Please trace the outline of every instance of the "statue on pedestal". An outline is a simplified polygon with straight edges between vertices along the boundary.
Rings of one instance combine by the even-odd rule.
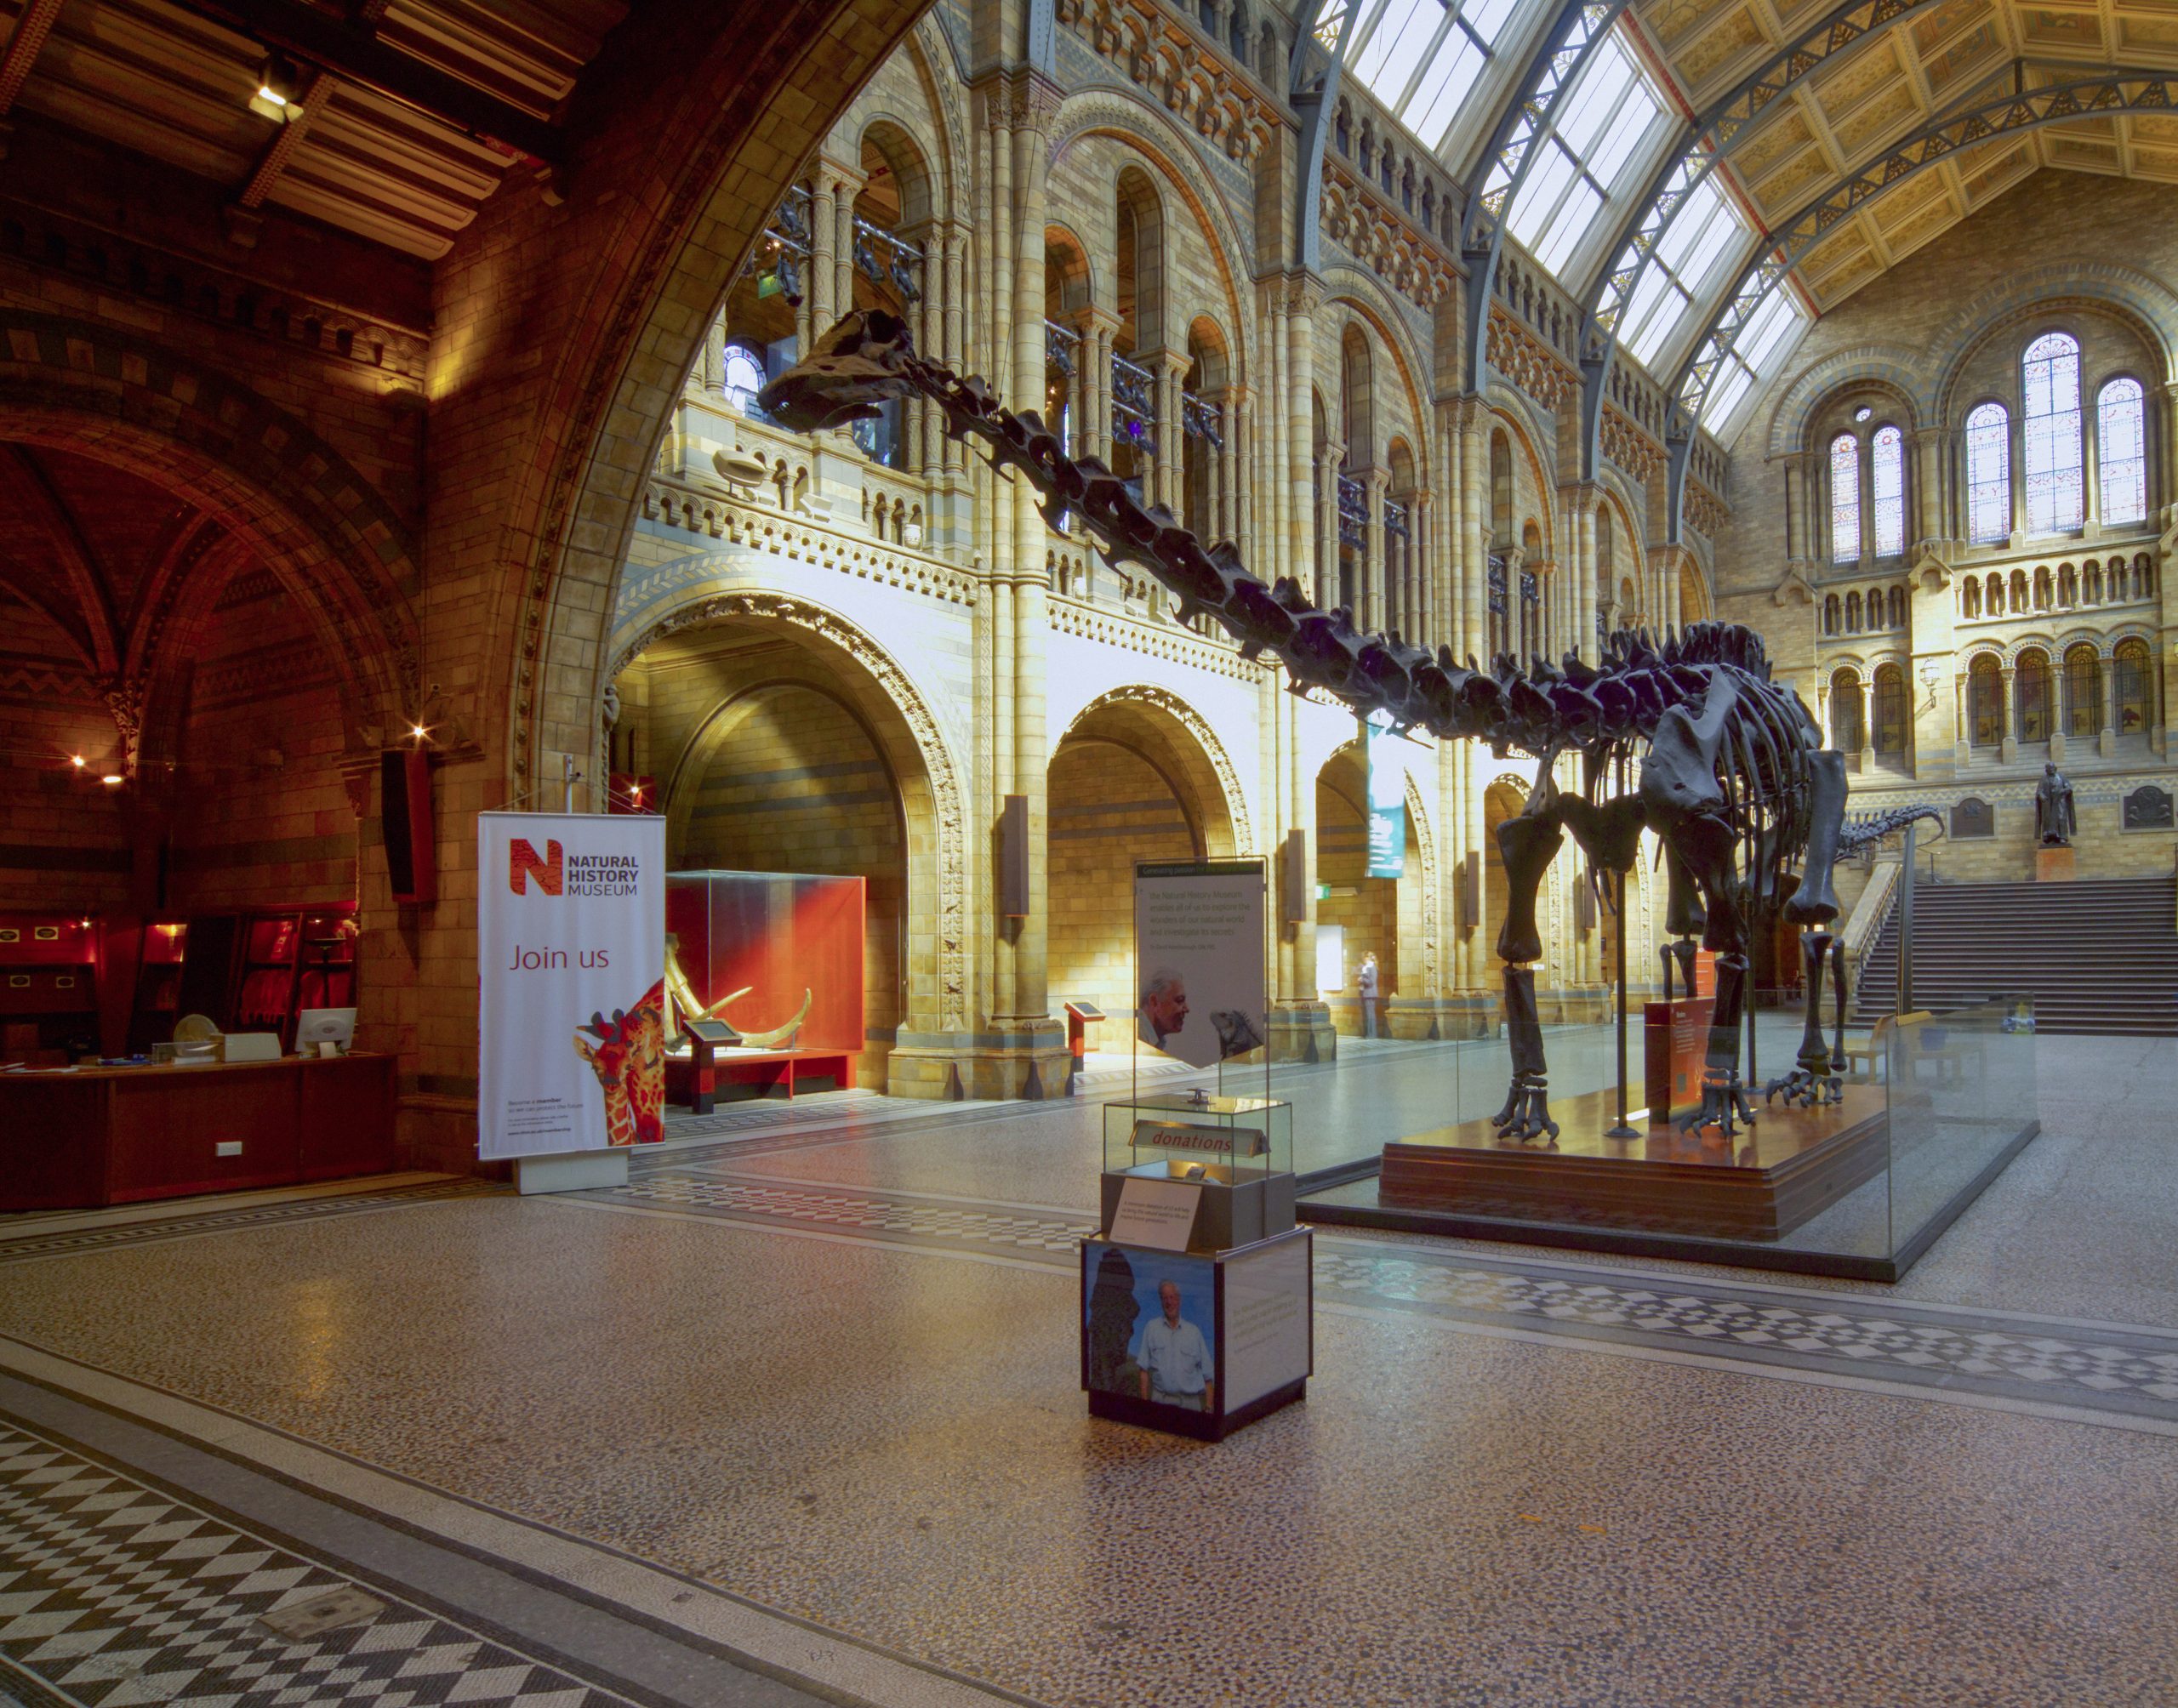
[[[2073,788],[2053,761],[2045,763],[2044,774],[2037,787],[2035,800],[2036,834],[2038,845],[2048,847],[2069,846],[2078,828]]]

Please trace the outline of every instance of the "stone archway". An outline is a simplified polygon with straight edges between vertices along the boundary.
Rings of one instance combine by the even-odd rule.
[[[904,891],[897,931],[898,999],[892,1012],[902,1046],[890,1052],[887,1082],[898,1095],[938,1095],[944,1085],[925,1085],[908,1041],[966,1033],[970,1024],[966,823],[962,777],[927,700],[901,665],[861,629],[826,608],[781,594],[738,592],[692,600],[628,635],[609,663],[610,680],[625,680],[630,668],[667,644],[708,632],[773,645],[716,677],[724,689],[688,717],[669,751],[647,755],[664,792],[669,825],[680,824],[681,850],[700,853],[689,833],[685,789],[699,788],[717,756],[767,703],[798,696],[801,726],[813,742],[862,741],[895,799]],[[629,717],[637,696],[624,695],[623,718]],[[813,718],[806,713],[812,705],[830,709]]]
[[[1223,745],[1193,708],[1166,690],[1134,684],[1101,694],[1077,714],[1053,749],[1048,771],[1047,882],[1049,981],[1054,1000],[1087,1000],[1110,1014],[1125,1014],[1133,1008],[1133,872],[1139,860],[1229,857],[1251,852],[1252,836],[1238,778]]]
[[[501,555],[483,587],[488,627],[513,642],[489,661],[486,707],[503,713],[510,791],[519,795],[568,758],[586,772],[596,767],[606,635],[646,480],[675,399],[731,283],[786,188],[830,126],[926,9],[916,0],[820,0],[801,7],[729,9],[706,32],[677,28],[670,7],[649,27],[623,31],[615,61],[597,70],[596,111],[613,115],[587,142],[587,151],[617,165],[621,155],[656,156],[656,174],[635,194],[590,196],[579,162],[554,248],[595,259],[552,282],[539,314],[564,328],[556,361],[539,389],[540,453],[511,467],[505,529],[516,549]],[[473,258],[480,288],[496,296],[498,261],[482,247]],[[695,139],[685,150],[658,153],[659,135]],[[478,398],[476,407],[496,418],[505,403]]]

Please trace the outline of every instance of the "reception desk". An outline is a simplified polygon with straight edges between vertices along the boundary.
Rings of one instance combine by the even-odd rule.
[[[391,1056],[356,1054],[333,1059],[291,1057],[269,1062],[178,1067],[89,1068],[60,1073],[0,1074],[0,1210],[82,1208],[202,1193],[244,1190],[391,1170],[394,1161],[394,1060]]]

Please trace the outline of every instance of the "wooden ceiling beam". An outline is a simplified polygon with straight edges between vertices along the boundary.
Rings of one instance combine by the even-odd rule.
[[[439,119],[476,138],[499,145],[544,164],[559,167],[565,160],[565,135],[560,127],[382,41],[372,30],[292,0],[173,0],[182,9],[254,37],[271,48]]]

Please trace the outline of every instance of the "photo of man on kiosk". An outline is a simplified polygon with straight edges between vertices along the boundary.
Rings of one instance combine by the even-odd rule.
[[[1177,1282],[1164,1278],[1157,1285],[1162,1315],[1144,1328],[1139,1356],[1141,1398],[1194,1411],[1214,1412],[1214,1362],[1201,1329],[1182,1317],[1182,1294]]]

